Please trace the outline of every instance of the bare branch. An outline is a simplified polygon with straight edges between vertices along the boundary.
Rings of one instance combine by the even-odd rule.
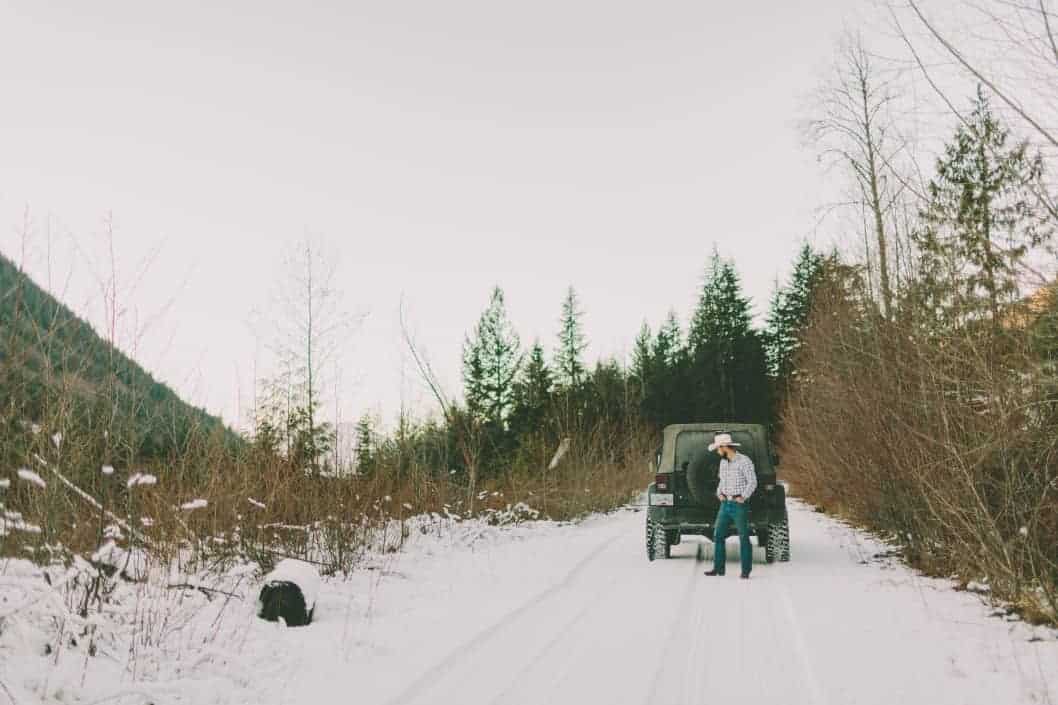
[[[995,94],[1005,104],[1032,127],[1048,142],[1052,145],[1058,147],[1058,139],[1046,128],[1030,115],[1004,91],[965,58],[963,54],[945,37],[938,31],[922,12],[914,0],[908,0],[908,4],[923,25],[943,48],[961,65],[982,84]]]
[[[405,314],[405,303],[403,293],[400,300],[399,314],[402,337],[405,344],[415,363],[420,376],[425,383],[440,406],[446,419],[452,420],[451,410],[452,406],[449,402],[425,354],[420,351],[408,327]]]

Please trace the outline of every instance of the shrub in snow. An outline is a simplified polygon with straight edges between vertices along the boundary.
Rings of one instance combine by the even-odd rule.
[[[147,580],[150,561],[149,556],[143,549],[135,548],[127,550],[117,545],[113,539],[107,541],[89,557],[91,565],[109,577],[117,575],[126,580],[140,582]]]
[[[281,617],[287,626],[302,626],[311,623],[321,580],[318,572],[311,564],[292,559],[284,559],[277,564],[274,570],[265,576],[258,601],[258,616],[269,621],[276,621]]]
[[[499,510],[494,510],[490,509],[483,513],[483,517],[488,524],[493,525],[499,525],[516,524],[525,521],[535,520],[539,518],[539,512],[523,502],[512,505],[508,504],[505,509]]]

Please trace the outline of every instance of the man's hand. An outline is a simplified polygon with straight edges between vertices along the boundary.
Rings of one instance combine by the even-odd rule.
[[[734,501],[739,504],[743,504],[745,500],[742,495],[737,495],[734,497]]]
[[[720,501],[726,501],[726,497],[727,496],[722,493],[717,493],[717,496]]]

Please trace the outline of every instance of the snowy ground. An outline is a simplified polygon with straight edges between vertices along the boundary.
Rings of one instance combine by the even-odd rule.
[[[413,533],[404,551],[377,556],[374,565],[345,581],[325,581],[311,627],[286,629],[253,617],[255,585],[236,575],[224,585],[248,599],[206,598],[197,590],[167,590],[138,595],[139,613],[152,624],[151,638],[138,645],[116,632],[98,656],[85,659],[83,643],[46,654],[42,634],[26,619],[7,619],[0,642],[0,700],[129,703],[336,703],[397,704],[576,703],[687,705],[698,703],[868,704],[1058,704],[1058,633],[994,616],[978,595],[953,591],[949,582],[924,578],[879,554],[886,547],[839,523],[794,503],[791,516],[792,563],[756,566],[751,581],[739,581],[734,566],[725,578],[704,578],[695,541],[675,547],[672,560],[647,563],[643,548],[643,513],[629,509],[571,526],[540,523],[501,528],[462,522],[436,534]],[[0,616],[21,568],[11,561],[0,584]],[[129,663],[145,682],[132,683]],[[733,540],[729,559],[738,560]]]

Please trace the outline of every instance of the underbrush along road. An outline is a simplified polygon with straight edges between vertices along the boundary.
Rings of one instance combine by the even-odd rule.
[[[416,557],[414,550],[392,567],[394,577],[378,591],[373,613],[339,616],[341,598],[323,607],[321,622],[303,630],[286,630],[310,652],[322,642],[330,648],[305,660],[282,691],[285,702],[339,703],[355,700],[393,705],[577,704],[688,705],[699,703],[782,703],[786,705],[1029,703],[1058,703],[1058,644],[1052,631],[994,617],[978,595],[955,592],[949,582],[923,578],[886,555],[886,546],[794,502],[791,507],[792,563],[755,566],[751,580],[739,581],[734,564],[723,579],[702,576],[708,566],[698,541],[686,538],[669,559],[648,563],[644,555],[641,511],[625,510],[580,525],[520,530],[515,536]],[[339,639],[338,629],[357,631],[355,639]],[[363,619],[374,620],[370,630],[356,630]],[[733,539],[728,559],[739,559]]]

